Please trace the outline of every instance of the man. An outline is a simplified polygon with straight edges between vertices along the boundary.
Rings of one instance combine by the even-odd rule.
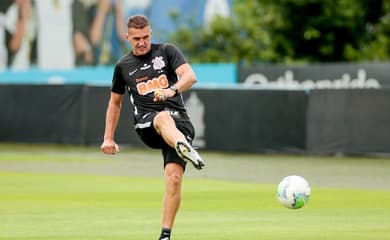
[[[119,119],[122,97],[127,89],[133,107],[135,127],[136,131],[145,144],[152,148],[158,148],[162,150],[164,162],[165,192],[163,198],[162,229],[160,240],[169,240],[175,217],[180,205],[181,197],[181,185],[186,162],[192,163],[196,169],[203,169],[204,161],[190,144],[194,136],[194,129],[185,110],[181,94],[184,91],[189,89],[196,81],[196,77],[191,67],[182,54],[176,47],[170,44],[151,44],[151,28],[148,19],[142,15],[136,15],[129,18],[126,38],[132,47],[132,51],[120,59],[115,66],[110,98],[106,115],[106,124],[103,143],[100,147],[105,154],[114,154],[120,150],[114,139],[114,133]]]

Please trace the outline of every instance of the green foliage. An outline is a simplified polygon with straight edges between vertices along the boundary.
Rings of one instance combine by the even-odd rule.
[[[358,47],[354,48],[349,45],[346,52],[346,58],[350,60],[365,60],[378,61],[389,60],[390,56],[390,0],[384,0],[383,3],[380,15],[375,24],[367,23],[367,41],[361,43]]]
[[[281,0],[277,1],[265,0],[235,0],[232,16],[228,18],[216,17],[208,26],[202,27],[192,25],[191,28],[181,28],[171,36],[171,40],[180,46],[193,62],[234,62],[248,63],[265,62],[278,63],[356,61],[377,60],[388,60],[390,56],[390,0],[340,0],[336,1],[322,0]]]

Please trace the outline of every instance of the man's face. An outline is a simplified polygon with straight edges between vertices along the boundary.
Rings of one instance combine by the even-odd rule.
[[[141,29],[131,28],[128,29],[128,33],[126,37],[133,49],[133,53],[138,56],[143,55],[149,52],[151,48],[151,30],[149,25]]]

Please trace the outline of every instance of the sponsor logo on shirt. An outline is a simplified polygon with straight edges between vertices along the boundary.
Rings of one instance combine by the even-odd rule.
[[[158,89],[165,88],[169,87],[169,83],[166,75],[164,73],[156,78],[151,79],[146,81],[137,83],[136,88],[137,86],[137,90],[140,95],[146,95],[149,93],[153,92]]]

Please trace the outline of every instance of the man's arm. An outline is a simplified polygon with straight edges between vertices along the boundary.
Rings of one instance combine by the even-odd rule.
[[[191,88],[197,81],[196,76],[190,64],[186,63],[181,65],[175,71],[176,73],[179,77],[179,81],[175,84],[177,87],[179,93],[182,92],[183,92]]]
[[[179,93],[183,92],[191,88],[197,81],[196,76],[190,64],[186,63],[181,65],[176,69],[175,73],[179,76],[179,80],[175,84]],[[160,101],[165,101],[167,97],[168,98],[175,96],[176,92],[170,88],[166,88],[168,89],[162,89],[158,91],[155,91],[155,96],[154,100],[155,102]]]
[[[9,46],[11,50],[12,53],[16,53],[20,48],[25,34],[26,30],[27,19],[30,13],[31,5],[29,4],[31,4],[30,0],[15,0],[18,10],[18,21],[17,21],[15,30],[10,41]]]
[[[121,109],[122,99],[122,95],[114,92],[111,92],[111,94],[106,114],[106,120],[104,136],[104,141],[102,145],[101,146],[102,151],[107,154],[114,154],[118,152],[119,152],[119,146],[115,143],[114,138],[115,131],[118,123]]]

